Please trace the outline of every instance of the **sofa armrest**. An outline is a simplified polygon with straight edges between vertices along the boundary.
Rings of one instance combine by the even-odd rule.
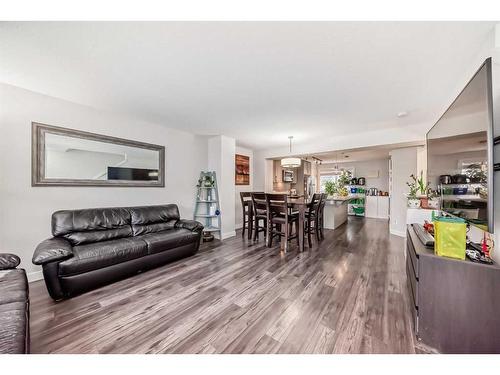
[[[35,250],[33,255],[32,262],[37,265],[43,265],[50,262],[62,260],[73,256],[72,246],[66,239],[62,238],[58,238],[54,237],[46,240],[39,244]]]
[[[15,268],[20,264],[20,259],[17,255],[6,253],[0,253],[0,270],[14,269]]]
[[[204,228],[204,227],[199,221],[181,219],[175,223],[175,227],[178,228],[182,228],[187,229],[194,232],[201,232]]]

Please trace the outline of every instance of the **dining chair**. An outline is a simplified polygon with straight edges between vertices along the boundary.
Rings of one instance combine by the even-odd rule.
[[[248,230],[248,239],[252,239],[253,217],[253,206],[252,201],[251,192],[240,192],[240,196],[242,208],[242,224],[243,222],[242,231],[242,235],[244,238],[245,230]]]
[[[296,237],[298,243],[298,215],[289,213],[288,198],[286,194],[266,194],[266,203],[268,219],[268,231],[267,229],[268,237],[267,242],[269,247],[272,247],[272,242],[274,237],[278,236],[280,240],[284,236],[284,252],[286,253],[288,249],[288,242]],[[292,227],[295,223],[295,234],[292,233]]]
[[[258,240],[259,234],[260,232],[264,232],[264,236],[267,242],[267,217],[266,194],[262,192],[252,192],[251,195],[253,215],[253,221],[254,219],[253,228],[253,240]],[[263,224],[259,225],[262,220]]]
[[[319,211],[322,198],[322,194],[314,193],[312,198],[309,204],[305,213],[305,224],[303,229],[305,234],[307,234],[308,243],[309,247],[312,247],[311,235],[313,230],[314,230],[316,237],[317,241],[320,242],[320,232],[319,228],[320,224],[320,218],[319,220],[320,215]]]
[[[327,197],[327,194],[323,193],[322,195],[321,193],[321,201],[318,208],[318,233],[320,238],[324,240],[324,235],[323,231],[324,225],[324,209]]]

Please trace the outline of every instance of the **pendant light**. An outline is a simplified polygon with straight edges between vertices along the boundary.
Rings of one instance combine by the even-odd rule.
[[[342,173],[341,172],[339,169],[338,160],[338,150],[336,153],[335,159],[336,157],[336,164],[335,164],[333,173],[334,175],[338,175]]]
[[[289,158],[285,158],[281,159],[281,166],[285,168],[296,168],[301,166],[301,159],[296,157],[287,157]],[[289,136],[289,149],[290,155],[292,152],[292,142],[293,136]]]

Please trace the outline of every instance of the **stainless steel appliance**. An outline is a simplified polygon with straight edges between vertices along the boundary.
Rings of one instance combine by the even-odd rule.
[[[282,181],[285,182],[293,182],[294,176],[294,171],[292,170],[286,170],[284,169],[282,173]]]
[[[316,191],[316,182],[315,178],[311,176],[306,176],[308,177],[304,177],[304,194],[307,199],[310,199]]]

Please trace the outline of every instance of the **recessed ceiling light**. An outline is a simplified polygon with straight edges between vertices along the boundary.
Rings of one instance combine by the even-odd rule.
[[[402,118],[408,116],[408,112],[406,111],[401,111],[403,112],[399,112],[397,115],[398,118]]]

